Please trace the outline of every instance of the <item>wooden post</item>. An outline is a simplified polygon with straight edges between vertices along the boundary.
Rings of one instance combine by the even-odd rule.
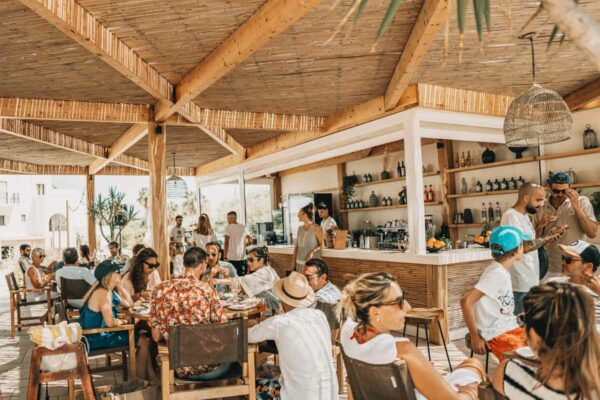
[[[272,209],[279,209],[280,207],[280,203],[282,203],[282,191],[281,178],[280,176],[277,172],[273,177],[272,184]]]
[[[70,201],[66,200],[66,210],[65,208],[66,214],[66,247],[70,247],[70,217],[69,202]]]
[[[167,161],[166,160],[166,125],[159,126],[154,123],[149,123],[148,132],[148,151],[150,196],[149,197],[152,226],[152,246],[159,256],[161,280],[165,280],[169,279],[169,256],[168,251],[169,245],[169,241],[167,229],[167,207],[166,184]]]
[[[348,229],[348,214],[340,211],[345,208],[345,205],[347,200],[343,193],[343,185],[344,177],[346,176],[345,163],[338,163],[337,166],[338,193],[338,210],[340,217],[340,222],[339,226],[343,229]]]
[[[443,222],[449,226],[454,223],[453,218],[456,212],[456,201],[453,201],[447,198],[448,194],[456,193],[455,188],[455,182],[454,175],[448,174],[446,170],[454,167],[453,150],[453,145],[451,140],[443,140],[437,142],[437,148],[438,166],[441,173],[441,199],[443,203]],[[458,228],[449,228],[449,232],[450,238],[455,244],[458,239]]]
[[[95,175],[86,175],[87,196],[88,218],[87,217],[88,244],[90,248],[90,255],[94,256],[93,255],[96,249],[96,228],[94,219],[92,215],[89,210],[94,201],[95,191]]]
[[[245,226],[247,225],[246,214],[246,199],[245,182],[244,171],[240,169],[239,180],[240,202],[240,219],[241,223]]]
[[[415,254],[426,254],[426,244],[424,220],[425,215],[423,173],[422,168],[423,164],[422,155],[421,140],[419,132],[419,120],[414,117],[405,123],[405,155],[407,171],[406,179],[407,193],[407,210],[409,237],[409,250]]]

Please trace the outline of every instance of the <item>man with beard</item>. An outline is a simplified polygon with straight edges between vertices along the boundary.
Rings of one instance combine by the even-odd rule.
[[[596,237],[598,233],[598,228],[592,204],[588,198],[580,195],[574,190],[570,188],[570,179],[567,173],[560,171],[551,175],[548,180],[550,188],[550,195],[547,201],[540,211],[534,217],[534,222],[538,236],[542,236],[556,226],[566,225],[570,227],[568,232],[558,241],[549,245],[546,249],[549,260],[549,272],[545,279],[561,276],[561,252],[559,245],[568,245],[579,240],[585,241]]]
[[[511,272],[511,276],[515,305],[514,312],[516,316],[522,312],[522,300],[530,289],[530,288],[539,284],[539,262],[537,250],[542,247],[547,243],[558,239],[566,230],[566,226],[556,227],[543,237],[530,240],[524,242],[524,257],[519,261],[515,261]],[[527,182],[519,189],[517,202],[503,214],[501,221],[501,225],[508,225],[516,227],[523,233],[525,237],[536,238],[536,232],[529,215],[534,215],[544,206],[545,192],[544,187],[532,182]]]

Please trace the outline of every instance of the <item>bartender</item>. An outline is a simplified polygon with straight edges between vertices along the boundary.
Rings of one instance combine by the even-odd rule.
[[[321,220],[320,226],[324,234],[330,229],[337,227],[337,223],[330,215],[328,207],[326,203],[320,202],[317,207],[318,213]]]
[[[568,225],[569,229],[559,240],[546,246],[549,260],[549,270],[546,279],[561,276],[561,252],[558,245],[568,245],[574,241],[592,239],[597,236],[598,228],[592,204],[588,198],[580,195],[570,187],[571,182],[569,176],[566,172],[560,171],[551,175],[548,180],[550,191],[549,198],[541,210],[535,216],[534,220],[537,236],[542,236],[555,226]]]

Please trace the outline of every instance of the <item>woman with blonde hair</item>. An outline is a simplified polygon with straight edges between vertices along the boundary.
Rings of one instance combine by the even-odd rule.
[[[600,400],[600,336],[596,330],[593,299],[581,287],[564,283],[552,282],[544,285],[533,287],[523,299],[523,313],[518,316],[524,324],[528,344],[537,358],[537,363],[517,358],[501,362],[494,376],[493,385],[497,391],[511,399],[586,400]]]
[[[342,299],[338,306],[338,314],[343,323],[340,336],[340,341],[346,356],[369,364],[389,364],[399,359],[405,360],[418,399],[471,400],[477,399],[477,384],[486,378],[479,361],[472,359],[467,359],[452,372],[444,377],[438,373],[412,342],[405,338],[398,338],[391,335],[391,331],[403,331],[406,314],[411,308],[394,276],[384,272],[362,274],[344,288]]]
[[[208,215],[204,213],[199,216],[197,228],[193,232],[192,236],[193,246],[198,247],[205,250],[207,244],[218,240],[211,226],[210,219]]]

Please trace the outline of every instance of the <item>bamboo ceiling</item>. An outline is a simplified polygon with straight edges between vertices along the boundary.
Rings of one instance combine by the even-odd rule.
[[[370,0],[358,23],[349,21],[331,43],[324,45],[354,0],[343,0],[332,10],[333,0],[323,0],[320,4],[198,95],[193,101],[202,108],[326,117],[384,94],[423,4],[423,0],[405,0],[376,49],[371,51],[376,32],[389,4],[389,0]],[[0,53],[3,57],[0,66],[0,98],[25,98],[156,105],[156,98],[17,0],[0,0]],[[167,81],[165,87],[174,86],[253,15],[266,0],[74,0]],[[444,58],[444,26],[438,33],[412,81],[514,96],[530,86],[530,57],[528,44],[514,39],[516,32],[535,11],[538,2],[512,1],[512,33],[508,28],[507,1],[492,1],[492,31],[481,48],[477,40],[472,15],[468,15],[462,63],[458,63],[459,44],[454,5],[451,6],[449,22],[450,32],[448,57]],[[565,95],[597,78],[598,74],[568,39],[558,51],[558,46],[546,53],[545,45],[552,26],[543,14],[526,30],[538,30],[541,34],[536,47],[538,82]],[[167,130],[167,153],[177,152],[177,166],[193,168],[227,156],[238,147],[225,139],[221,145],[197,127],[168,125]],[[42,164],[88,166],[95,158],[20,138],[0,134],[0,159]],[[131,124],[34,120],[30,123],[108,148],[130,128]],[[232,140],[247,148],[285,133],[280,125],[264,131],[264,126],[247,126],[243,129],[236,125],[224,129]],[[124,153],[147,161],[147,139],[143,138]],[[580,0],[580,7],[597,20],[600,16],[600,0]]]

